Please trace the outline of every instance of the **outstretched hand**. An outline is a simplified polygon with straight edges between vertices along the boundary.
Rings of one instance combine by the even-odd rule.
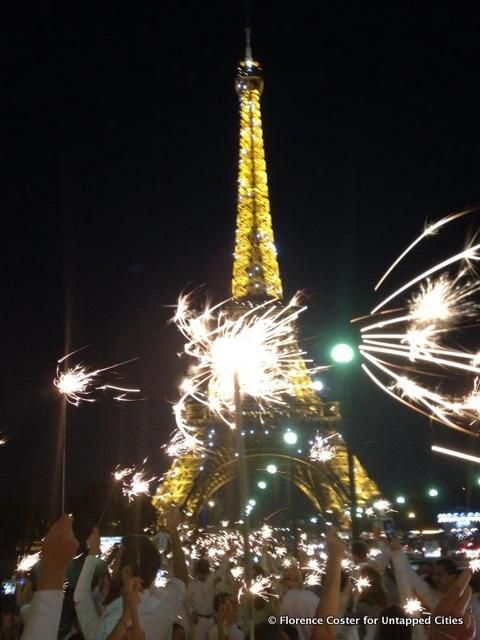
[[[476,632],[475,619],[470,609],[467,614],[467,609],[471,601],[472,593],[469,583],[471,578],[471,571],[465,569],[456,579],[442,598],[433,611],[432,618],[439,622],[432,625],[429,637],[429,640],[444,640],[448,638],[452,640],[474,640]],[[448,621],[453,618],[462,621],[458,624],[449,624]],[[445,620],[444,625],[441,619]]]
[[[333,527],[328,527],[325,534],[327,550],[329,558],[335,559],[339,562],[344,559],[346,550],[345,543],[341,540],[337,534],[337,530]]]
[[[62,590],[68,566],[77,552],[79,544],[73,532],[72,526],[73,520],[69,515],[63,515],[60,519],[55,522],[50,528],[45,538],[42,548],[42,558],[39,588],[43,590],[51,589],[58,590]]]
[[[99,555],[101,551],[100,542],[100,538],[99,529],[95,526],[87,539],[86,545],[89,551],[89,555],[95,555],[93,556]]]

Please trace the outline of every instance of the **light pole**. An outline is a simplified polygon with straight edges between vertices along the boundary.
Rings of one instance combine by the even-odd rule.
[[[298,546],[296,524],[296,519],[294,516],[294,509],[292,497],[292,493],[294,481],[294,459],[293,455],[289,455],[290,463],[290,481],[288,487],[288,503],[290,515],[290,520],[293,527],[294,535],[294,553],[297,554]],[[298,442],[298,437],[296,433],[290,429],[287,429],[283,436],[283,440],[287,446],[293,446]]]
[[[346,443],[348,467],[351,527],[352,540],[356,539],[359,533],[359,529],[356,515],[357,513],[357,505],[354,456],[351,449],[347,421],[343,418],[342,423]],[[330,355],[334,362],[341,365],[350,363],[354,358],[354,351],[352,347],[345,343],[337,343],[331,350]],[[343,384],[343,375],[342,382]]]

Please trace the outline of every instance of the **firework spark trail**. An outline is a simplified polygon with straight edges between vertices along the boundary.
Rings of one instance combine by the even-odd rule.
[[[480,259],[480,245],[472,242],[462,251],[440,262],[409,281],[387,297],[372,310],[373,322],[361,329],[362,341],[359,350],[368,365],[364,362],[361,369],[385,392],[411,408],[449,427],[469,434],[476,433],[480,415],[480,353],[477,342],[474,349],[466,348],[460,342],[469,328],[478,327],[480,311],[480,281],[472,265]],[[442,226],[473,211],[467,210],[447,217],[429,227],[390,268],[385,277],[401,259],[423,239]],[[411,290],[402,307],[397,304],[394,310],[384,309],[386,304]]]
[[[351,579],[353,580],[354,586],[358,593],[362,593],[364,589],[370,588],[371,584],[369,578],[361,576],[361,577],[357,578],[353,577]]]
[[[140,393],[140,389],[121,387],[105,383],[96,387],[98,377],[103,373],[134,361],[136,358],[122,362],[103,368],[94,370],[90,370],[85,366],[79,363],[62,371],[62,364],[78,350],[64,356],[58,360],[56,374],[53,384],[69,403],[78,407],[81,402],[95,402],[96,398],[91,397],[96,391],[103,390],[109,390],[120,391],[119,395],[113,396],[116,401],[131,401],[135,399],[128,397],[127,393]]]
[[[136,497],[142,494],[148,496],[150,495],[150,486],[152,482],[158,480],[158,476],[148,476],[146,470],[136,470],[135,467],[130,467],[124,468],[116,467],[113,473],[115,480],[122,482],[122,493],[131,501]],[[144,465],[147,460],[146,458],[143,462]]]
[[[427,225],[424,230],[402,253],[392,264],[383,275],[373,289],[376,290],[380,287],[382,283],[393,270],[406,256],[412,249],[424,239],[429,236],[435,235],[441,227],[456,219],[460,218],[468,214],[476,212],[478,210],[473,208],[448,215],[434,223]]]
[[[202,311],[196,312],[192,310],[189,296],[180,296],[173,320],[186,340],[183,353],[193,358],[194,362],[181,386],[181,398],[173,408],[178,430],[167,449],[170,454],[177,455],[187,450],[202,448],[203,444],[195,428],[188,424],[185,416],[187,404],[192,400],[206,406],[227,425],[232,428],[234,373],[238,373],[241,394],[254,400],[259,415],[265,414],[272,406],[280,407],[285,404],[285,398],[295,394],[295,376],[293,372],[305,363],[304,352],[299,349],[295,332],[295,323],[305,307],[298,307],[298,296],[294,297],[286,306],[280,306],[276,300],[267,301],[261,305],[244,309],[237,307],[232,311],[227,308],[231,301],[224,301],[213,307],[207,305]]]
[[[6,436],[1,433],[0,434],[0,447],[6,445],[8,441],[9,440],[7,436]]]
[[[259,597],[266,601],[273,597],[279,597],[271,591],[272,587],[272,581],[271,577],[257,576],[252,582],[248,590],[245,583],[243,583],[239,591],[238,596],[238,602],[241,603],[242,597],[248,593],[254,596]]]

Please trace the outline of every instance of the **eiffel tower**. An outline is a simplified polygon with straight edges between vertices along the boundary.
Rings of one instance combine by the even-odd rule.
[[[273,464],[277,475],[289,480],[309,498],[314,508],[328,520],[333,518],[339,525],[348,526],[349,516],[350,492],[347,448],[341,436],[335,436],[340,418],[339,403],[323,402],[316,392],[304,360],[292,367],[291,377],[296,394],[284,409],[261,420],[252,412],[245,411],[244,439],[248,476],[258,475],[258,470]],[[245,309],[260,305],[269,299],[282,304],[283,293],[272,225],[263,139],[260,100],[264,85],[261,65],[253,59],[248,29],[245,57],[240,63],[235,84],[240,104],[240,133],[236,232],[230,312],[234,315]],[[196,520],[202,508],[216,492],[239,476],[236,450],[230,430],[203,405],[192,402],[186,406],[185,421],[203,435],[209,445],[203,453],[188,451],[174,459],[154,498],[154,504],[161,511],[170,504],[181,505],[187,514]],[[377,487],[358,460],[354,458],[355,483],[358,506],[364,506],[380,494]],[[333,437],[335,442],[335,457],[324,462],[313,462],[309,456],[309,445],[317,434],[322,438]],[[286,425],[294,426],[299,438],[294,454],[283,438]]]

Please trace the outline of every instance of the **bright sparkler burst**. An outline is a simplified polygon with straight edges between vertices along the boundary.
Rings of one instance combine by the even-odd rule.
[[[99,376],[106,371],[114,369],[134,360],[130,360],[96,370],[90,370],[85,366],[78,363],[62,371],[62,364],[71,356],[76,352],[72,352],[59,360],[57,365],[56,376],[53,382],[55,386],[70,404],[77,406],[82,402],[95,402],[96,398],[93,396],[96,391],[103,390],[103,391],[110,390],[118,392],[113,398],[118,401],[133,401],[127,394],[134,393],[140,393],[140,389],[122,387],[110,384],[100,384]]]
[[[358,578],[351,577],[354,583],[355,589],[356,589],[358,593],[362,593],[363,590],[369,588],[371,585],[369,578],[364,576],[361,576]]]
[[[149,476],[145,470],[138,471],[133,468],[120,469],[117,467],[113,474],[117,481],[123,481],[122,492],[131,502],[136,497],[142,494],[148,496],[150,495],[150,487],[151,483],[157,480],[158,476]]]
[[[473,267],[480,259],[480,243],[475,243],[475,238],[465,249],[443,260],[412,279],[388,296],[372,310],[373,321],[361,330],[362,336],[360,351],[365,360],[362,367],[369,377],[388,394],[410,407],[452,428],[469,433],[480,431],[480,353],[477,335],[467,330],[476,328],[478,334],[480,303],[480,280]],[[413,242],[381,279],[380,284],[395,266],[415,245],[441,227],[474,211],[468,210],[445,217],[432,225]],[[395,308],[386,308],[391,301],[395,301]]]
[[[403,607],[406,614],[411,616],[415,616],[420,614],[425,610],[421,602],[416,598],[412,597],[407,599]]]
[[[259,306],[232,305],[231,301],[225,301],[213,307],[206,306],[202,311],[196,312],[191,309],[189,296],[181,296],[178,303],[174,321],[186,339],[184,353],[195,360],[181,386],[182,395],[174,410],[178,430],[167,448],[168,454],[175,456],[189,449],[201,448],[204,444],[195,428],[187,424],[185,417],[186,405],[191,399],[204,405],[233,429],[232,415],[234,408],[234,376],[237,374],[241,393],[244,397],[252,399],[255,410],[260,416],[274,407],[280,409],[288,396],[295,396],[295,386],[299,384],[300,372],[305,365],[304,353],[300,350],[296,339],[295,324],[299,315],[306,308],[298,306],[299,301],[297,295],[284,307],[274,299]]]
[[[240,604],[243,596],[249,592],[251,595],[259,597],[266,601],[267,601],[272,597],[280,597],[271,591],[272,585],[272,581],[270,577],[257,576],[252,582],[248,591],[246,585],[247,584],[243,583],[239,591],[238,596],[238,600]]]
[[[21,572],[28,572],[39,562],[40,558],[40,552],[36,552],[36,553],[25,555],[20,558],[17,565],[16,571],[20,573]]]
[[[319,462],[327,462],[331,460],[335,457],[336,453],[336,447],[328,442],[330,439],[336,437],[340,437],[340,435],[336,433],[329,436],[323,437],[317,436],[310,450],[310,454],[309,456],[311,460]]]

